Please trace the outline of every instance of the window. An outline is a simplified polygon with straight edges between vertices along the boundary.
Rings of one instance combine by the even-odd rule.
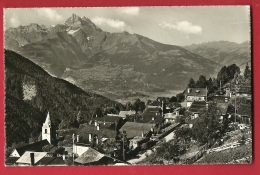
[[[45,135],[47,133],[47,129],[45,129]]]

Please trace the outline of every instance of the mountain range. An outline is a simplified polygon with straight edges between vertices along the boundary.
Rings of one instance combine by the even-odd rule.
[[[203,57],[211,60],[221,65],[222,66],[227,66],[235,63],[236,65],[240,67],[241,70],[245,70],[244,69],[247,63],[250,65],[251,63],[251,46],[249,41],[245,41],[245,42],[239,44],[234,42],[224,41],[215,41],[211,42],[206,42],[199,44],[193,44],[188,46],[184,46],[184,48],[196,54],[203,56]]]
[[[71,82],[85,90],[95,92],[116,100],[131,97],[141,97],[149,96],[149,93],[164,92],[167,90],[181,90],[186,87],[188,81],[191,77],[197,79],[201,74],[206,75],[207,78],[214,77],[223,64],[237,63],[232,60],[241,60],[241,66],[249,59],[248,53],[250,52],[249,48],[241,46],[241,51],[238,46],[232,49],[228,49],[229,43],[222,47],[216,47],[212,46],[208,43],[209,47],[197,45],[193,45],[184,47],[163,44],[137,34],[131,34],[127,32],[117,33],[111,33],[103,31],[87,18],[73,14],[64,23],[48,27],[37,24],[31,24],[27,26],[20,26],[16,28],[10,28],[5,31],[5,49],[12,50],[31,60],[53,75],[64,79]],[[230,54],[236,53],[236,56],[226,56]]]

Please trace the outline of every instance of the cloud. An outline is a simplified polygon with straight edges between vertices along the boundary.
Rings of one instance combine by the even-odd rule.
[[[12,27],[16,27],[20,25],[20,22],[17,16],[16,15],[14,16],[10,19],[10,24]]]
[[[126,25],[127,24],[123,21],[117,19],[115,20],[116,19],[106,18],[97,16],[91,19],[91,21],[97,25],[102,26],[102,25],[106,25],[112,28],[114,28],[120,31],[130,30],[128,29],[131,28],[130,26]]]
[[[133,16],[139,15],[140,8],[138,7],[123,7],[125,8],[120,8],[119,7],[118,12],[121,13],[129,15],[135,15]]]
[[[40,8],[36,9],[36,10],[39,16],[40,17],[50,21],[60,21],[64,18],[62,16],[57,13],[57,11],[50,8]]]
[[[187,21],[180,21],[182,22],[177,22],[174,24],[166,22],[164,22],[161,24],[159,24],[161,27],[166,28],[177,30],[186,34],[201,34],[202,32],[202,27],[198,25],[194,25],[191,23]]]

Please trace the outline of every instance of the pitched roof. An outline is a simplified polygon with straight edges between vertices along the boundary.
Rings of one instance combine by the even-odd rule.
[[[146,108],[144,112],[145,113],[160,113],[161,112],[161,108],[160,107],[157,107],[153,108]]]
[[[151,123],[158,124],[163,122],[164,118],[158,114],[159,115],[157,115],[153,113],[144,113],[142,117],[136,120],[137,123]]]
[[[228,103],[217,103],[216,106],[221,110],[221,114],[226,114],[228,109]]]
[[[204,101],[194,101],[190,107],[189,110],[191,112],[196,113],[203,109],[204,108],[206,108],[206,102]]]
[[[137,112],[133,111],[120,111],[119,114],[119,116],[124,118],[128,115],[133,115]]]
[[[42,148],[44,146],[49,144],[49,143],[46,138],[45,140],[43,140],[36,142],[20,147],[16,148],[16,149],[20,156],[24,154],[25,151],[43,151]]]
[[[187,95],[190,96],[207,96],[207,89],[205,88],[188,88],[184,91],[184,95],[187,96]],[[190,89],[190,91],[188,94],[188,89]]]
[[[109,138],[115,138],[117,133],[116,132],[115,130],[109,129],[109,125],[99,125],[100,130],[97,130],[95,126],[93,125],[83,124],[82,123],[77,131],[77,135],[84,136],[87,138],[88,138],[88,134],[92,133],[92,134],[96,135],[100,138],[104,138],[102,137]]]
[[[11,165],[15,164],[15,162],[20,158],[18,157],[10,157],[6,159],[5,162],[6,165]]]
[[[220,96],[215,96],[211,97],[213,98],[213,101],[218,102],[226,102],[226,100],[229,101],[230,97],[231,96],[227,96],[219,95]]]
[[[50,157],[46,156],[48,157],[44,157],[37,162],[36,165],[48,166],[49,164],[49,166],[52,165],[66,165],[64,160],[62,158],[54,157]]]
[[[122,127],[120,130],[122,133],[122,131],[126,131],[126,132],[128,138],[132,138],[136,136],[142,136],[142,132],[144,132],[144,134],[148,133],[151,129],[152,128],[156,125],[155,124],[145,123],[128,122],[126,122]]]
[[[98,161],[105,156],[105,155],[97,151],[92,148],[89,148],[89,149],[76,159],[74,161],[81,164],[86,164],[96,162]]]
[[[48,154],[47,152],[40,152],[26,151],[16,162],[16,163],[27,164],[31,164],[31,160],[30,153],[34,153],[34,162],[35,164]]]
[[[115,122],[118,123],[121,119],[122,121],[122,118],[117,116],[109,116],[105,115],[107,116],[101,117],[103,118],[97,117],[93,119],[99,121],[103,122],[106,121],[104,122],[115,123]]]

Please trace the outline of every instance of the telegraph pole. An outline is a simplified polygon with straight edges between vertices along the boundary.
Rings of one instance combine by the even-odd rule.
[[[235,84],[236,82],[235,87],[235,125],[236,123],[236,109],[237,111],[236,106],[236,97],[237,89],[237,85],[238,83],[236,79],[236,81]]]
[[[73,166],[74,164],[74,132],[72,137],[73,141],[73,148],[72,152],[73,160]]]

